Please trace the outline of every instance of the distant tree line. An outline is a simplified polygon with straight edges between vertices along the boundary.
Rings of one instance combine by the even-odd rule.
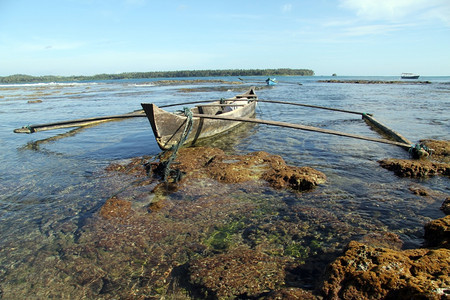
[[[0,77],[0,83],[33,83],[42,82],[87,81],[108,80],[131,79],[156,78],[192,77],[213,77],[236,76],[314,76],[314,71],[307,69],[298,69],[280,68],[278,69],[249,69],[207,70],[193,70],[171,71],[141,72],[128,72],[117,74],[99,74],[91,76],[55,76],[51,75],[41,76],[33,76],[21,74],[17,74],[8,76]]]

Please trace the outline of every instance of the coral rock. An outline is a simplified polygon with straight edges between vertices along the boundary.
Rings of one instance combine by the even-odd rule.
[[[440,175],[450,175],[450,163],[437,163],[426,160],[417,160],[395,159],[385,159],[380,161],[379,162],[380,166],[393,172],[397,175],[401,177],[422,177]]]
[[[445,217],[440,219],[434,220],[430,222],[425,225],[425,235],[424,235],[426,242],[427,247],[444,247],[450,250],[450,214]]]
[[[428,140],[421,140],[420,142],[424,144],[430,149],[431,149],[432,158],[439,161],[446,162],[450,162],[450,141]]]
[[[326,181],[326,176],[322,173],[309,167],[300,167],[288,166],[280,156],[261,151],[247,154],[248,155],[226,155],[221,149],[202,147],[194,148],[183,148],[179,150],[178,155],[174,165],[182,172],[187,173],[186,178],[200,178],[202,177],[211,178],[224,183],[239,183],[251,180],[265,180],[275,188],[291,188],[298,191],[308,190]]]
[[[450,197],[447,197],[445,201],[443,203],[441,207],[441,209],[446,215],[450,215]]]
[[[422,177],[440,175],[450,175],[450,141],[427,140],[423,140],[420,142],[430,149],[431,155],[425,158],[415,160],[397,159],[385,159],[378,162],[384,168],[392,171],[397,175],[403,177]]]
[[[316,186],[325,182],[326,178],[324,174],[312,168],[308,167],[298,167],[282,166],[277,168],[273,168],[264,173],[263,178],[268,182],[275,188],[279,189],[288,187],[300,191],[307,190],[311,189]]]
[[[330,299],[443,299],[450,294],[450,278],[450,249],[419,249],[399,251],[383,248],[375,248],[353,241],[348,244],[345,254],[336,260],[328,267],[326,279],[321,290],[325,298]]]

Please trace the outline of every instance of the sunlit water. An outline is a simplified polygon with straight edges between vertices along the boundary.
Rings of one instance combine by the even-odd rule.
[[[113,182],[115,178],[102,171],[112,162],[120,162],[133,157],[156,155],[159,151],[146,118],[135,118],[72,131],[65,129],[29,134],[14,134],[13,129],[28,125],[97,116],[123,114],[140,108],[140,102],[153,102],[159,105],[203,99],[216,99],[230,97],[246,89],[240,85],[210,83],[162,86],[153,84],[154,79],[140,80],[75,83],[8,85],[0,85],[0,296],[8,299],[34,295],[69,298],[74,289],[85,284],[66,281],[67,287],[61,287],[61,272],[69,273],[50,266],[69,247],[83,242],[77,238],[105,201],[129,182]],[[448,178],[439,177],[423,179],[398,178],[394,174],[379,167],[377,160],[385,158],[408,158],[407,151],[394,146],[323,134],[263,125],[247,126],[211,143],[231,153],[247,153],[261,150],[280,155],[291,165],[312,167],[326,174],[328,182],[311,192],[302,194],[262,189],[261,194],[251,197],[263,199],[276,198],[285,206],[278,211],[290,218],[289,209],[313,212],[316,221],[324,219],[322,228],[336,228],[325,223],[332,219],[343,224],[339,230],[328,229],[327,235],[336,237],[322,240],[322,247],[340,249],[351,239],[374,230],[389,231],[398,234],[404,243],[405,248],[418,247],[422,243],[423,225],[431,219],[443,217],[439,207],[450,189]],[[311,104],[371,113],[378,119],[414,142],[424,139],[448,140],[450,136],[449,114],[450,104],[450,77],[420,78],[433,83],[424,85],[319,83],[320,77],[280,77],[277,87],[257,89],[258,98]],[[375,137],[380,137],[359,116],[310,108],[261,103],[257,111],[257,118],[296,123]],[[423,198],[410,192],[413,187],[431,189],[436,197]],[[262,78],[249,78],[245,80],[261,86]],[[44,282],[40,268],[43,260],[47,262]],[[397,78],[379,77],[363,79],[397,80]],[[236,82],[235,77],[222,79]],[[62,236],[71,242],[62,243]],[[343,226],[350,232],[342,234]],[[194,88],[189,93],[182,88]]]

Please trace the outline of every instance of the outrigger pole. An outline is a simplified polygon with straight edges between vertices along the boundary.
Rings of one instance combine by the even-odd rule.
[[[20,128],[14,129],[14,133],[28,133],[26,134],[34,133],[39,131],[43,131],[75,127],[90,126],[95,125],[106,122],[115,121],[123,119],[139,117],[146,117],[144,110],[136,110],[136,111],[124,114],[118,115],[113,115],[98,117],[87,118],[64,121],[48,123],[41,124],[37,124],[24,126]],[[163,108],[183,105],[196,104],[201,103],[219,101],[217,100],[205,100],[203,101],[196,101],[173,104],[163,105],[159,107]]]
[[[193,117],[222,120],[235,121],[253,123],[275,126],[298,129],[303,130],[335,135],[364,140],[381,143],[394,145],[399,146],[408,150],[411,148],[411,144],[409,143],[394,141],[383,139],[368,137],[360,135],[352,134],[326,129],[310,126],[303,125],[284,122],[265,120],[257,119],[253,118],[239,117],[228,117],[219,115],[215,115],[193,114]]]
[[[281,104],[306,107],[321,109],[335,111],[353,114],[354,114],[362,115],[366,113],[360,112],[347,110],[334,108],[327,107],[314,105],[299,103],[293,102],[289,102],[274,100],[267,100],[257,99],[254,101],[268,103]]]
[[[395,141],[373,138],[360,135],[352,134],[331,130],[297,124],[282,122],[249,118],[236,118],[224,117],[219,115],[215,115],[194,114],[195,117],[204,118],[246,122],[256,123],[283,127],[323,133],[347,137],[400,146],[409,150],[413,144],[409,140],[380,122],[374,118],[371,114],[360,112],[340,109],[313,105],[293,102],[289,102],[273,100],[262,100],[258,99],[253,101],[269,103],[290,105],[307,107],[341,112],[361,115],[364,120],[371,126],[375,128],[384,135],[394,139]],[[31,133],[48,130],[95,125],[105,122],[114,121],[122,119],[138,117],[146,117],[144,110],[137,110],[133,112],[120,115],[114,115],[73,120],[50,123],[25,126],[14,130],[15,133]],[[159,107],[163,108],[184,105],[213,102],[218,100],[201,100],[188,102],[163,105]]]
[[[14,129],[14,133],[32,133],[42,131],[58,129],[74,127],[88,126],[116,120],[138,117],[144,117],[146,116],[143,110],[136,110],[136,111],[124,114],[80,119],[48,123],[23,126],[22,128]],[[293,102],[289,102],[273,100],[264,100],[256,99],[253,101],[278,104],[290,105],[322,109],[347,113],[354,114],[363,115],[366,113],[360,112],[340,109]],[[159,106],[160,108],[164,108],[177,106],[213,102],[220,100],[200,100],[198,101],[193,101],[180,103],[170,104]]]

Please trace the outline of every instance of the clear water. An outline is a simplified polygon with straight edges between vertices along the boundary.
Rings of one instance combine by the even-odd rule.
[[[160,105],[179,102],[232,97],[241,86],[213,83],[162,86],[154,84],[155,79],[74,83],[11,85],[0,85],[0,298],[49,297],[63,298],[78,297],[109,297],[121,295],[117,290],[132,290],[137,294],[133,277],[128,278],[122,287],[118,281],[115,289],[93,288],[92,282],[78,282],[68,275],[76,261],[75,254],[68,256],[69,249],[91,245],[96,236],[87,232],[95,232],[98,211],[105,201],[130,182],[104,172],[105,167],[114,162],[122,162],[133,157],[156,155],[159,151],[146,118],[135,118],[72,131],[65,129],[29,134],[13,134],[13,129],[26,125],[97,116],[121,114],[140,109],[140,102],[153,102]],[[405,248],[418,247],[422,244],[423,225],[431,219],[442,217],[439,207],[450,189],[448,178],[407,179],[398,177],[379,167],[377,161],[384,158],[408,158],[408,152],[394,146],[291,129],[257,125],[246,127],[230,136],[220,138],[212,144],[232,153],[245,153],[262,150],[280,155],[291,165],[313,167],[326,174],[328,182],[311,192],[301,194],[263,189],[249,197],[258,201],[278,199],[274,207],[287,218],[295,211],[301,211],[305,222],[322,222],[316,226],[309,226],[312,236],[319,228],[326,228],[329,239],[322,239],[321,247],[338,251],[351,239],[377,230],[394,232],[400,236]],[[280,77],[278,86],[257,90],[259,98],[311,104],[371,113],[378,119],[414,142],[424,139],[448,140],[450,136],[450,77],[419,78],[433,82],[425,85],[353,84],[319,83],[320,77]],[[374,137],[379,137],[359,116],[309,108],[262,103],[258,107],[258,118],[297,123]],[[85,258],[99,272],[111,272],[105,262],[97,257]],[[431,196],[424,198],[410,192],[415,187],[432,190]],[[126,255],[133,261],[132,254],[122,249],[115,249],[114,256]],[[266,221],[258,220],[258,227],[275,220],[268,215]],[[390,77],[368,77],[363,79],[398,80]],[[248,77],[247,82],[260,82],[264,78]],[[219,78],[233,82],[237,78]],[[28,102],[41,99],[41,104]],[[189,93],[182,88],[194,88]],[[176,195],[182,202],[184,195]],[[251,226],[251,218],[245,223]],[[199,198],[203,191],[197,191]]]

